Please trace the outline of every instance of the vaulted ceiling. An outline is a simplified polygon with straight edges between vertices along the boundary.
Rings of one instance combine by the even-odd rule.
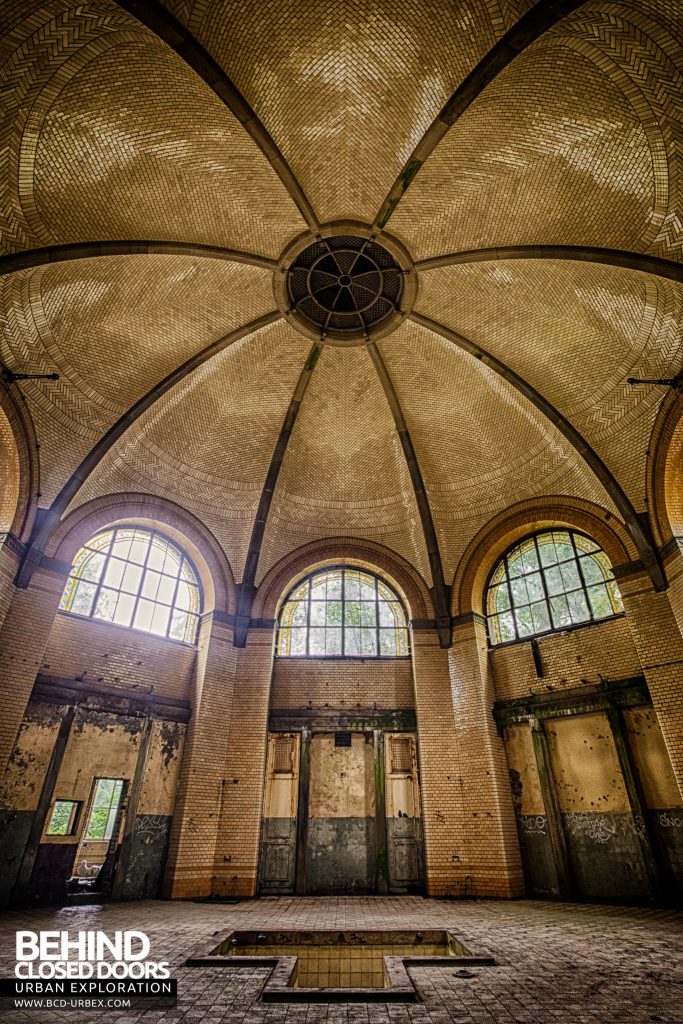
[[[180,503],[206,523],[224,547],[237,579],[255,583],[289,550],[313,539],[341,535],[375,539],[404,555],[431,583],[448,582],[467,543],[492,515],[517,501],[550,494],[590,499],[624,520],[641,548],[638,514],[644,510],[647,443],[663,389],[626,384],[627,377],[672,377],[681,370],[683,216],[682,195],[683,4],[678,0],[560,0],[533,5],[525,0],[295,0],[273,3],[230,0],[90,0],[5,0],[1,9],[0,359],[12,372],[59,373],[59,380],[19,382],[40,442],[41,505],[61,515],[93,498],[116,492],[148,492]],[[403,244],[414,264],[417,297],[391,333],[349,346],[304,335],[273,294],[280,256],[297,237],[337,220],[354,220]]]

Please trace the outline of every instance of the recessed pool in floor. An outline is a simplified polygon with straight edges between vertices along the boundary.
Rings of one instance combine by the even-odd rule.
[[[385,968],[384,956],[401,957],[412,956],[441,957],[455,955],[443,944],[420,944],[419,948],[409,943],[384,943],[352,946],[343,944],[337,945],[270,944],[242,946],[236,945],[228,950],[227,955],[244,957],[285,956],[297,956],[296,972],[290,982],[290,987],[301,988],[389,988],[390,984]]]
[[[190,958],[189,963],[205,963],[222,961],[225,966],[269,962],[277,964],[264,991],[264,998],[276,997],[294,989],[310,993],[335,990],[355,991],[384,990],[396,996],[414,992],[405,968],[405,962],[434,962],[446,958],[470,958],[469,951],[447,930],[411,931],[345,931],[314,930],[310,931],[267,931],[259,932],[233,931],[226,934],[202,956]]]

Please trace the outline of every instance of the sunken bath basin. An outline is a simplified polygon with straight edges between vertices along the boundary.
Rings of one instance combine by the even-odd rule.
[[[418,1001],[419,995],[406,969],[407,965],[490,965],[495,962],[489,955],[473,955],[455,935],[448,930],[402,931],[324,930],[298,931],[247,931],[235,930],[217,936],[202,950],[197,951],[186,961],[189,966],[220,965],[227,967],[250,966],[269,966],[273,969],[262,992],[262,999],[268,1001]]]

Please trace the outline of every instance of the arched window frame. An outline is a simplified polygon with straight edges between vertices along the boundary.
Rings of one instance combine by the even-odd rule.
[[[200,619],[203,607],[203,594],[198,572],[192,560],[179,544],[157,529],[140,524],[132,523],[106,527],[97,531],[80,547],[73,560],[58,609],[64,614],[116,626],[190,646],[196,646]],[[96,614],[101,591],[108,590],[133,598],[129,623],[117,622],[112,618]],[[141,599],[158,606],[168,607],[170,611],[164,632],[134,624]],[[114,549],[118,537],[124,530],[148,538],[144,561],[140,562],[116,554]],[[112,559],[141,570],[135,590],[125,590],[122,579],[119,586],[106,581],[109,566]],[[170,602],[150,598],[143,593],[148,571],[170,579],[174,578],[173,595]],[[150,564],[150,555],[154,548],[155,537],[163,542],[178,558],[177,574],[167,573]],[[79,558],[87,551],[104,556],[97,579],[88,579],[79,565]],[[95,587],[89,611],[73,610],[73,605],[80,583],[94,583]],[[181,581],[196,589],[196,604],[186,609],[181,608],[177,603],[179,588]],[[172,636],[171,631],[175,612],[187,615],[183,637]],[[98,551],[94,543],[106,535],[111,535],[111,540],[104,550]]]
[[[488,577],[484,593],[484,604],[489,644],[492,648],[528,641],[537,637],[580,628],[598,622],[605,622],[624,615],[623,605],[608,557],[597,542],[586,533],[566,527],[557,527],[532,532],[517,540],[497,559]],[[501,585],[501,581],[493,581],[500,567],[504,565],[504,576],[502,582],[506,583],[510,602],[509,609],[514,612],[515,607],[528,607],[535,602],[521,602],[515,606],[510,580],[520,577],[509,577],[509,557],[520,547],[533,539],[540,572],[540,578],[543,594],[538,603],[545,602],[550,627],[531,632],[520,636],[516,615],[512,615],[515,637],[505,640],[495,639],[492,624],[493,617],[501,612],[491,611],[489,598],[492,587]],[[612,607],[612,614],[595,616],[588,592],[590,587],[599,584],[586,582],[582,559],[598,554],[609,564],[610,575],[604,577],[602,583],[614,582],[619,607],[615,610],[616,601],[607,587]],[[554,626],[550,597],[560,597],[575,592],[582,592],[590,617],[579,621]],[[574,552],[571,558],[545,566],[540,555],[539,538],[555,534],[568,534]],[[568,587],[554,594],[549,594],[545,570],[572,563],[576,565],[581,586],[570,591]],[[577,536],[591,544],[592,550],[578,552],[576,541]]]
[[[369,569],[346,563],[318,568],[309,573],[294,584],[288,591],[282,601],[277,620],[276,656],[281,658],[304,659],[328,659],[347,660],[351,659],[398,660],[410,657],[410,641],[409,620],[404,603],[394,588],[385,578]],[[310,653],[311,643],[311,603],[312,581],[319,577],[346,571],[361,574],[374,580],[375,602],[375,623],[374,628],[376,635],[376,653],[345,653],[346,624],[345,605],[354,598],[346,598],[344,582],[342,583],[341,612],[341,653]],[[307,586],[307,594],[298,600],[306,602],[306,623],[298,628],[306,628],[306,653],[282,652],[283,631],[294,627],[283,625],[283,617],[296,592],[303,586]],[[384,587],[391,597],[389,603],[397,606],[402,617],[402,625],[382,627],[380,623],[380,587]],[[404,647],[401,653],[382,654],[379,632],[383,628],[404,632],[403,642],[397,637],[397,647]]]

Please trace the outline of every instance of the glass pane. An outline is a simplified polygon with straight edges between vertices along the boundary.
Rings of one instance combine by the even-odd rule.
[[[123,626],[130,626],[136,599],[134,595],[120,593],[118,599],[112,621]]]
[[[493,616],[490,621],[490,632],[492,643],[502,643],[511,641],[516,639],[513,616],[511,612],[507,612]]]
[[[554,543],[558,561],[563,561],[575,558],[574,549],[568,532],[554,532],[552,536]]]
[[[326,577],[324,573],[311,579],[310,590],[310,600],[326,600]]]
[[[374,578],[365,576],[360,576],[360,596],[361,600],[374,602],[376,597],[376,591]]]
[[[327,575],[327,600],[341,600],[342,594],[342,579],[340,571],[333,571]]]
[[[326,602],[322,601],[311,601],[310,608],[310,622],[312,626],[324,626],[326,619]]]
[[[136,564],[128,563],[125,567],[121,584],[121,589],[131,593],[137,594],[139,588],[142,575],[142,568]]]
[[[357,655],[361,653],[360,648],[360,629],[356,627],[347,627],[345,630],[344,653],[346,655]]]
[[[171,623],[168,634],[170,638],[182,641],[186,641],[186,636],[189,624],[189,617],[186,612],[177,610],[172,613],[171,619]]]
[[[55,802],[53,810],[47,830],[47,834],[54,835],[65,835],[69,834],[75,803],[71,801],[58,801]]]
[[[532,605],[531,608],[534,628],[534,632],[539,633],[547,631],[551,629],[551,625],[549,611],[547,604],[543,601]]]
[[[529,598],[532,602],[545,599],[545,595],[540,573],[534,572],[525,577]]]
[[[380,629],[379,634],[379,640],[380,644],[379,653],[383,656],[397,656],[399,653],[397,639],[397,631],[393,629]]]
[[[312,627],[310,630],[309,653],[312,656],[323,656],[325,653],[326,640],[325,639],[326,630],[323,628],[316,628]]]
[[[126,530],[118,530],[111,548],[111,553],[117,557],[126,560],[129,554],[134,531]]]
[[[490,587],[487,596],[487,614],[493,614],[510,609],[510,598],[507,583],[501,585]]]
[[[397,635],[398,651],[398,656],[407,656],[409,653],[409,649],[408,628],[402,628],[396,631]]]
[[[394,626],[396,622],[394,610],[392,605],[385,601],[380,601],[378,606],[379,614],[379,625],[386,627],[390,627]]]
[[[303,628],[293,628],[291,631],[291,653],[297,656],[306,655],[307,629]]]
[[[97,552],[93,552],[86,549],[82,549],[77,556],[72,569],[72,573],[79,576],[83,579],[92,581],[99,582],[100,578],[106,559],[106,555]]]
[[[545,570],[544,576],[549,595],[560,594],[564,592],[565,588],[560,567],[550,567]]]
[[[171,610],[168,606],[156,604],[154,610],[150,630],[153,633],[157,635],[165,635],[167,630]]]
[[[183,590],[180,602],[176,598],[175,603],[179,606],[186,610],[192,606],[195,589],[192,585],[183,580],[177,581],[173,578],[163,574],[160,579],[156,600],[161,603],[168,605],[174,603],[174,596],[176,592],[176,585]]]
[[[490,580],[490,585],[493,586],[503,582],[506,578],[504,559],[501,559],[493,573]]]
[[[347,601],[345,604],[345,624],[359,627],[361,618],[360,603],[359,601]]]
[[[572,621],[566,597],[564,596],[550,597],[551,613],[554,627],[559,628],[570,625]]]
[[[610,595],[613,607],[615,613],[624,612],[623,604],[618,587],[615,581],[609,581],[607,584],[607,588]]]
[[[197,637],[197,633],[199,625],[199,616],[195,614],[190,614],[188,617],[188,621],[186,629],[185,642],[189,644],[195,644]]]
[[[167,544],[163,566],[163,572],[168,575],[175,577],[180,575],[181,556],[176,550]]]
[[[79,614],[90,615],[96,591],[96,584],[75,580],[71,580],[67,585],[61,606],[67,610]]]
[[[508,566],[508,576],[511,578],[517,577],[523,574],[524,568],[520,546],[516,546],[512,551],[508,553],[507,560]]]
[[[515,618],[517,626],[517,630],[520,637],[528,636],[534,634],[533,614],[529,605],[514,609]]]
[[[326,654],[331,656],[340,655],[342,654],[342,629],[335,627],[326,630]]]
[[[595,618],[603,618],[614,614],[612,603],[606,586],[603,584],[598,586],[589,587],[587,592],[592,611]]]
[[[535,542],[531,539],[522,544],[522,565],[525,572],[531,572],[538,571],[540,567]]]
[[[155,606],[151,601],[141,598],[138,604],[135,616],[134,623],[135,627],[146,631],[150,631],[151,624]]]
[[[542,565],[546,566],[555,564],[558,560],[557,555],[551,534],[544,534],[537,537],[537,541]]]
[[[582,585],[575,559],[570,562],[564,563],[560,568],[565,590],[572,590],[579,589]]]
[[[377,634],[375,629],[361,629],[361,653],[370,656],[376,656],[378,652],[377,649]]]
[[[307,622],[307,603],[303,601],[296,601],[295,603],[290,605],[290,620],[292,625],[306,626]]]
[[[96,535],[89,540],[85,546],[88,549],[104,553],[109,552],[114,535],[114,530],[106,530],[101,533]]]
[[[95,617],[99,618],[106,621],[113,621],[113,619],[118,599],[118,592],[113,590],[103,588],[99,594],[94,612]]]
[[[341,625],[342,621],[342,605],[341,601],[334,600],[327,602],[327,613],[326,620],[328,625]]]
[[[361,626],[366,627],[374,627],[377,622],[377,607],[374,601],[372,602],[373,603],[366,601],[361,603],[360,609],[361,617]]]
[[[605,574],[601,565],[595,558],[590,556],[580,558],[581,568],[587,584],[596,583],[602,583],[605,578]],[[606,575],[612,575],[610,573]]]
[[[590,619],[590,613],[584,592],[581,590],[567,594],[567,599],[573,622],[582,622]]]
[[[167,547],[165,543],[161,542],[160,538],[155,537],[151,543],[147,565],[150,568],[159,571],[163,568]]]
[[[510,589],[512,594],[513,602],[515,606],[528,603],[529,597],[527,592],[526,581],[523,577],[518,577],[510,580]]]
[[[158,572],[147,570],[145,573],[141,591],[141,596],[154,600],[156,599],[160,581],[162,578]],[[187,607],[187,604],[180,606]],[[182,584],[186,587],[188,585]]]
[[[347,600],[358,600],[360,597],[360,580],[358,574],[348,570],[345,572],[344,587],[344,592]]]
[[[125,562],[117,558],[111,557],[104,576],[103,583],[110,587],[118,589],[120,588],[126,566]]]
[[[149,545],[149,536],[143,534],[137,533],[132,541],[128,558],[133,563],[141,564],[145,562]]]

